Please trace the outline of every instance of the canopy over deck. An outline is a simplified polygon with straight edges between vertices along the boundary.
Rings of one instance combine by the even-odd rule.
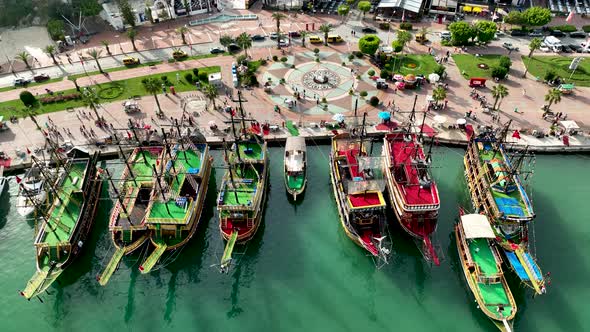
[[[486,216],[479,214],[470,214],[461,216],[461,224],[467,239],[486,238],[495,238],[495,235]]]

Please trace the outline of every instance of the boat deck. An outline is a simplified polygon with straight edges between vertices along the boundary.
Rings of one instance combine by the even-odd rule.
[[[482,238],[478,239],[469,239],[469,249],[472,257],[474,261],[479,267],[482,274],[486,275],[495,275],[499,273],[494,256],[491,250],[490,246],[486,238]]]
[[[44,226],[45,234],[40,242],[53,246],[59,243],[67,242],[75,227],[78,220],[83,202],[83,197],[81,191],[84,179],[85,172],[88,162],[83,161],[72,163],[68,171],[59,190],[59,199],[56,198],[51,209],[48,219]]]
[[[388,136],[389,146],[389,153],[392,160],[390,160],[392,165],[397,165],[398,169],[393,170],[395,179],[395,183],[398,189],[402,194],[406,204],[411,205],[440,205],[439,195],[436,184],[428,175],[424,168],[424,174],[420,174],[420,170],[414,165],[412,165],[414,160],[418,159],[425,160],[425,157],[422,146],[415,141],[417,138],[412,134],[412,140],[404,141],[404,134],[400,134],[399,136]],[[429,182],[429,186],[423,186],[420,181],[422,177]]]
[[[257,182],[250,179],[238,179],[234,178],[235,187],[232,186],[231,182],[226,182],[224,187],[222,189],[223,194],[222,199],[222,205],[227,206],[232,206],[251,205],[256,193]]]
[[[293,176],[287,175],[287,184],[290,189],[301,189],[303,186],[305,178],[303,174]]]
[[[512,313],[512,308],[505,289],[502,283],[496,283],[490,284],[478,283],[478,287],[489,311],[493,312],[497,315],[497,310],[498,304],[503,304],[504,306],[505,317],[509,317]]]
[[[350,203],[352,207],[357,208],[365,208],[384,205],[385,203],[383,200],[382,195],[376,192],[366,192],[368,193],[351,194],[347,196]]]
[[[252,142],[253,143],[245,142],[239,142],[238,145],[239,155],[242,160],[247,161],[262,161],[264,158],[264,154],[262,150],[262,146],[260,144]],[[233,148],[231,152],[235,152],[235,148]],[[235,153],[231,154],[235,157]]]
[[[527,204],[528,198],[522,196],[527,194],[517,181],[516,187],[507,193],[492,189],[490,191],[495,201],[499,211],[505,215],[519,217],[519,218],[528,217],[532,217],[531,208],[529,208],[530,204]],[[498,184],[503,185],[507,182],[503,179],[510,178],[509,168],[505,161],[505,157],[503,153],[499,151],[494,153],[492,146],[486,142],[479,142],[478,145],[479,156],[482,163],[482,167],[489,167],[486,165],[491,165]]]

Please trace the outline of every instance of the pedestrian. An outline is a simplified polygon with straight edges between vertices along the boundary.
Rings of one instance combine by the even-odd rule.
[[[428,47],[428,53],[432,52],[431,51],[431,47]]]
[[[526,96],[526,91],[523,87],[522,91],[522,95],[525,96]]]
[[[320,98],[316,99],[316,102],[318,106],[319,104],[319,99]]]

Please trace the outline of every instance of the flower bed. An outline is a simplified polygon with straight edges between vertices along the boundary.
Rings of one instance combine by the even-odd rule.
[[[44,97],[39,99],[40,103],[44,105],[47,104],[56,102],[60,102],[80,99],[81,97],[79,93],[75,93],[71,94],[68,94]]]

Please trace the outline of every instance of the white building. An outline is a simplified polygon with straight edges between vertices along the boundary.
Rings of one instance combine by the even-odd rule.
[[[208,83],[218,88],[222,88],[223,86],[221,71],[216,73],[212,73],[208,75]]]

